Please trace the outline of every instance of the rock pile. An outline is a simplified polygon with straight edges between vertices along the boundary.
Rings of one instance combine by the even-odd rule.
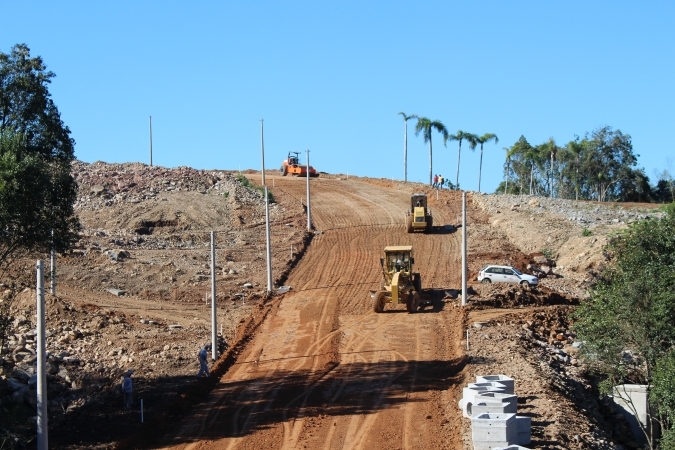
[[[229,172],[198,170],[189,167],[167,168],[136,163],[112,164],[97,162],[92,164],[76,161],[72,167],[72,173],[79,186],[79,196],[75,206],[76,210],[95,210],[121,203],[140,203],[145,201],[161,199],[161,193],[176,192],[198,192],[204,194],[212,191],[235,196],[241,202],[261,202],[262,194],[249,189],[242,189],[241,183],[237,182],[236,177]]]
[[[494,212],[502,210],[527,210],[534,213],[541,213],[545,212],[556,215],[581,226],[589,227],[595,225],[627,224],[638,220],[663,217],[664,213],[655,209],[643,210],[629,210],[621,208],[618,204],[609,202],[603,203],[570,200],[527,195],[484,195],[473,197],[485,209]]]
[[[149,379],[164,376],[168,370],[185,375],[195,375],[197,369],[196,356],[199,345],[185,343],[194,341],[195,335],[205,342],[209,340],[208,332],[204,326],[183,327],[145,318],[131,322],[131,318],[112,310],[89,310],[77,307],[56,297],[49,296],[46,303],[47,317],[47,397],[51,424],[59,424],[59,417],[91,403],[110,402],[119,392],[120,376],[131,366],[139,376]],[[37,398],[37,373],[35,311],[34,307],[18,310],[7,344],[1,349],[0,364],[0,404],[23,404],[35,410]],[[23,304],[34,300],[34,292],[27,289],[21,296],[25,297]],[[219,336],[219,352],[227,350],[227,342]]]

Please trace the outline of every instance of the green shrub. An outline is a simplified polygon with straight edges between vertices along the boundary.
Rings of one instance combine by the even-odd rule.
[[[264,191],[265,191],[263,186],[259,186],[253,183],[243,175],[240,174],[236,176],[236,180],[240,182],[242,186],[252,189],[258,190],[264,197]],[[271,203],[275,203],[274,196],[268,188],[268,201]]]
[[[544,249],[540,250],[540,252],[549,259],[554,259],[553,252],[552,250],[548,249]]]
[[[582,232],[582,236],[584,237],[588,237],[592,235],[592,231],[587,228],[583,228]]]

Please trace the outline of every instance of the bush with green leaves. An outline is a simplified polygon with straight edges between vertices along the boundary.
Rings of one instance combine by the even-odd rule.
[[[578,339],[585,342],[580,354],[592,370],[603,378],[600,387],[602,394],[611,394],[614,386],[624,383],[646,384],[652,401],[664,382],[675,378],[675,362],[669,362],[675,345],[675,240],[675,211],[672,207],[662,219],[639,221],[613,239],[607,249],[613,260],[609,268],[603,272],[591,292],[590,299],[582,303],[575,314],[576,322],[574,326]],[[654,418],[660,422],[663,430],[670,430],[673,400],[672,406],[668,403],[660,405]],[[651,448],[657,448],[657,443],[649,430],[644,430]]]
[[[593,234],[592,231],[587,228],[583,228],[582,232],[582,236],[584,237],[588,237],[592,235]]]
[[[236,180],[239,181],[242,186],[259,191],[264,197],[265,187],[256,185],[252,182],[242,174],[238,174],[236,177]],[[269,189],[268,192],[268,201],[271,203],[275,203],[275,199],[273,195]]]

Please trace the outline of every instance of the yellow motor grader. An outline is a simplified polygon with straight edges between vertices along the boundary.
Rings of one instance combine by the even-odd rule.
[[[395,305],[405,303],[409,313],[413,313],[417,312],[420,305],[420,295],[422,287],[420,274],[413,272],[414,259],[412,253],[412,246],[387,246],[384,250],[384,257],[380,259],[383,277],[381,290],[377,291],[371,291],[371,296],[374,300],[374,310],[377,314],[383,312],[386,303],[391,303]]]

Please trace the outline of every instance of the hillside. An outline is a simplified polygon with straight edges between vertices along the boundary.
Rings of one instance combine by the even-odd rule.
[[[473,284],[469,308],[460,308],[457,298],[460,282],[460,233],[455,232],[461,208],[461,193],[450,191],[433,192],[423,185],[328,174],[311,180],[314,232],[306,233],[305,179],[266,175],[276,203],[270,205],[274,284],[291,286],[289,293],[266,296],[264,202],[260,191],[244,184],[260,184],[260,174],[162,168],[136,164],[77,163],[73,169],[81,190],[76,208],[84,229],[75,251],[58,259],[57,297],[48,296],[50,369],[50,444],[55,448],[106,448],[117,442],[123,449],[161,445],[172,448],[467,448],[469,424],[456,407],[463,386],[474,374],[503,373],[526,383],[522,387],[533,422],[533,448],[611,448],[629,441],[606,417],[612,410],[594,400],[594,387],[574,357],[568,315],[606,261],[601,249],[610,237],[632,221],[660,214],[648,205],[606,205],[541,198],[468,194],[469,278],[487,263],[508,263],[525,270],[528,264],[551,266],[538,289]],[[373,314],[369,290],[379,288],[379,258],[384,245],[413,244],[416,262],[430,306],[412,316],[402,308]],[[34,295],[29,288],[17,296],[16,335],[2,361],[3,377],[30,381],[33,357]],[[216,231],[218,309],[222,332],[221,350],[229,349],[213,369],[219,379],[195,381],[197,349],[209,340],[210,310],[205,304],[210,291],[209,231]],[[428,193],[436,227],[433,234],[407,234],[402,223],[412,191]],[[134,368],[136,399],[143,398],[147,424],[140,425],[137,412],[122,411],[118,384],[125,369]],[[20,404],[34,400],[29,388],[14,388],[5,381],[0,390]],[[31,425],[27,416],[14,426],[28,430]],[[22,273],[25,280],[34,262],[27,260]],[[563,335],[564,342],[551,341],[552,332]],[[123,290],[124,295],[113,295],[109,289]],[[467,351],[466,328],[471,330]]]

